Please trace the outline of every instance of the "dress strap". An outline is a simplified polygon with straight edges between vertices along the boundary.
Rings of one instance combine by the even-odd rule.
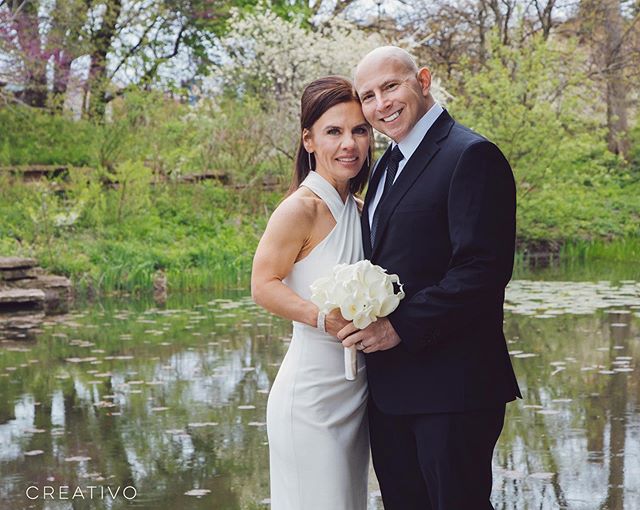
[[[344,212],[346,205],[342,200],[338,192],[331,184],[315,171],[310,171],[307,176],[301,184],[309,189],[322,199],[327,205],[337,223]],[[350,202],[347,199],[347,204]]]

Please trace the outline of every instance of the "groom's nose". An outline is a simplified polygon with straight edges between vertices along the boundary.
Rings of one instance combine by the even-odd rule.
[[[378,112],[383,112],[388,109],[388,108],[391,103],[391,101],[386,95],[382,94],[377,94],[376,97],[376,108]]]

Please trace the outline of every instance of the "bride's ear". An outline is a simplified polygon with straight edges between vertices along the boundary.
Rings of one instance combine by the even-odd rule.
[[[310,153],[314,152],[313,151],[313,144],[311,140],[311,133],[309,129],[305,128],[304,128],[302,132],[302,139],[303,145],[306,151]]]

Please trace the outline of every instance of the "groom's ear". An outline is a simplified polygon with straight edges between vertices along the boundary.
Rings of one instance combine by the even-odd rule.
[[[418,71],[416,76],[424,97],[428,96],[430,92],[431,82],[431,73],[427,67],[421,67]]]

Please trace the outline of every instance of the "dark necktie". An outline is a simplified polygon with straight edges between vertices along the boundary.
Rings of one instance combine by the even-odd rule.
[[[371,228],[371,243],[372,249],[375,245],[376,232],[378,224],[380,207],[389,190],[392,186],[396,176],[400,162],[404,157],[397,144],[392,150],[387,162],[386,171],[386,176],[383,191],[373,216]]]

